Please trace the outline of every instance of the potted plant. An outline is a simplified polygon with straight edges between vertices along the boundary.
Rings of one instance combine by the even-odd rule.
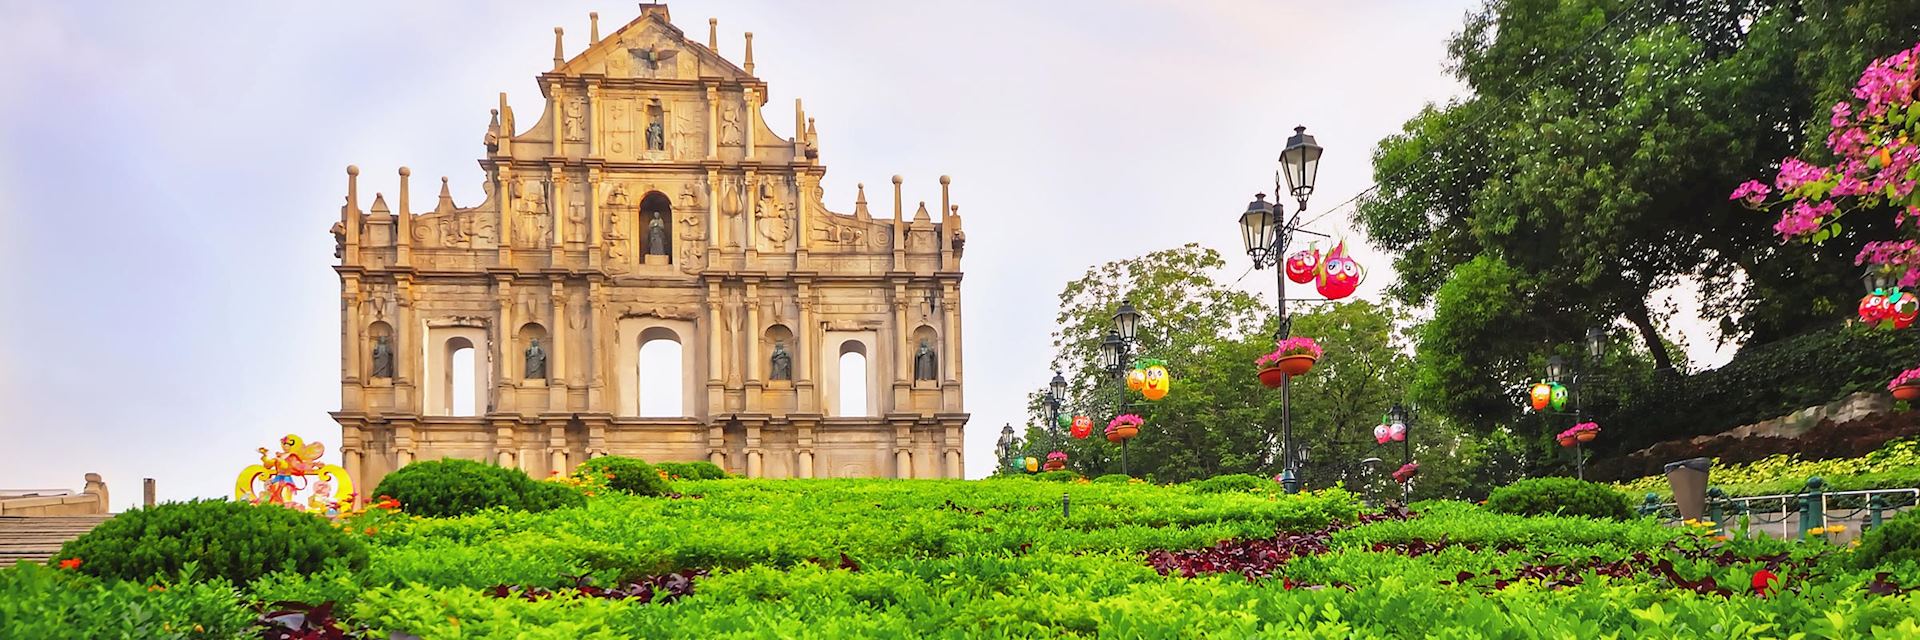
[[[1144,424],[1144,420],[1136,414],[1122,414],[1113,418],[1106,430],[1107,439],[1111,442],[1118,443],[1131,439],[1138,434],[1139,427]]]
[[[1275,350],[1256,359],[1255,363],[1260,369],[1259,375],[1262,384],[1270,388],[1276,388],[1281,385],[1285,376],[1296,376],[1306,373],[1323,353],[1323,349],[1310,337],[1296,336],[1279,341],[1276,345]]]
[[[1920,368],[1914,368],[1902,372],[1887,385],[1895,400],[1910,401],[1920,399]]]
[[[1562,440],[1571,439],[1579,443],[1591,442],[1596,439],[1600,428],[1596,423],[1590,421],[1577,424],[1558,435]]]
[[[1054,451],[1048,454],[1046,463],[1043,468],[1047,471],[1055,471],[1064,469],[1068,456],[1064,452],[1058,451]]]
[[[1419,463],[1415,462],[1409,462],[1391,474],[1391,476],[1397,483],[1406,484],[1416,474],[1419,468]]]

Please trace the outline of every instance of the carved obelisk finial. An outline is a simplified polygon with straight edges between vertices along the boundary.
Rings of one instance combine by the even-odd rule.
[[[753,54],[753,32],[745,32],[745,51],[743,67],[744,71],[750,76],[754,74],[755,64]]]
[[[348,165],[346,171],[349,177],[347,198],[348,202],[348,208],[350,212],[358,212],[357,177],[359,173],[359,168],[355,165]]]
[[[717,18],[709,18],[709,24],[710,30],[707,44],[710,49],[718,53],[717,44]]]
[[[590,24],[590,46],[598,43],[600,39],[598,24],[598,12],[589,12]]]
[[[893,175],[892,180],[894,187],[894,221],[892,227],[892,237],[893,269],[905,269],[904,251],[905,230],[905,221],[902,206],[902,178],[898,175]]]
[[[864,184],[860,182],[857,186],[857,195],[854,214],[857,219],[869,219],[870,215],[864,190]]]
[[[398,202],[398,211],[401,216],[407,215],[410,211],[409,204],[409,186],[410,168],[401,165],[398,170],[399,179]]]
[[[795,98],[795,116],[796,120],[795,137],[795,142],[804,143],[805,124],[806,120],[801,98]]]
[[[398,196],[398,208],[397,212],[398,224],[396,247],[396,264],[400,266],[410,266],[410,249],[412,230],[409,194],[409,179],[411,171],[408,167],[403,166],[398,169],[400,178]]]
[[[453,210],[456,207],[451,197],[447,176],[442,176],[438,199],[436,206],[436,211],[444,212]]]
[[[560,69],[564,64],[563,41],[562,43],[563,31],[562,27],[555,26],[554,30],[555,38],[553,62],[555,71]]]

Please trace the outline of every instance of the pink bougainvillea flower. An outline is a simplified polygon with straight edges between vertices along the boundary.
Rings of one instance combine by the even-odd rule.
[[[1729,199],[1744,201],[1749,207],[1760,207],[1764,202],[1766,197],[1771,193],[1771,189],[1766,185],[1756,180],[1749,180],[1735,189]]]
[[[1782,165],[1774,185],[1783,192],[1792,190],[1807,183],[1823,180],[1828,177],[1828,172],[1825,168],[1810,164],[1795,157],[1788,157],[1782,161]]]

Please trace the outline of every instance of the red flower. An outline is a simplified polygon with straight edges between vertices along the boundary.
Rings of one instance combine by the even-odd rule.
[[[1780,581],[1777,575],[1766,569],[1761,569],[1753,575],[1751,583],[1751,590],[1758,595],[1767,596]]]
[[[70,570],[79,568],[83,561],[79,558],[70,558],[59,561],[60,568]]]

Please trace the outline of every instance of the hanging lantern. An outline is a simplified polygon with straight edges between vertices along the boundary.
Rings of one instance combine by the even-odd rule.
[[[1889,302],[1885,317],[1894,329],[1904,329],[1913,325],[1917,317],[1920,317],[1920,299],[1913,294],[1896,290],[1886,298]]]
[[[1071,422],[1071,418],[1066,415],[1060,415],[1055,419],[1058,426],[1062,428],[1066,428],[1070,426]]]
[[[1870,324],[1877,324],[1888,317],[1892,311],[1892,306],[1887,296],[1877,290],[1862,299],[1858,308],[1858,313],[1861,321]]]
[[[1564,410],[1569,398],[1569,390],[1564,386],[1556,382],[1551,384],[1550,408],[1554,411],[1558,412]]]
[[[1390,440],[1397,442],[1401,442],[1406,440],[1407,428],[1403,422],[1396,421],[1388,426],[1388,436]]]
[[[1087,416],[1073,416],[1069,433],[1073,438],[1080,439],[1084,439],[1090,436],[1093,423],[1092,419]]]
[[[1144,383],[1140,391],[1147,400],[1156,401],[1165,397],[1170,390],[1171,378],[1162,361],[1156,360],[1148,360],[1144,369]]]
[[[1388,425],[1383,423],[1374,427],[1373,432],[1374,436],[1378,444],[1384,444],[1390,440],[1390,429]]]
[[[1029,456],[1024,459],[1024,467],[1026,471],[1030,473],[1037,472],[1039,469],[1040,463],[1037,458]]]
[[[1320,260],[1320,255],[1317,248],[1310,248],[1296,252],[1288,257],[1285,263],[1285,272],[1288,279],[1297,284],[1305,284],[1315,280]]]
[[[1341,299],[1354,293],[1362,278],[1363,273],[1360,265],[1346,254],[1343,240],[1322,259],[1316,274],[1316,290],[1324,297],[1329,300]]]
[[[1552,386],[1543,382],[1535,385],[1531,388],[1530,395],[1530,399],[1531,407],[1536,411],[1543,411],[1548,407],[1551,401],[1552,391]]]
[[[1126,385],[1129,390],[1136,391],[1141,391],[1146,384],[1146,377],[1147,373],[1144,369],[1136,368],[1129,371],[1126,375]]]

